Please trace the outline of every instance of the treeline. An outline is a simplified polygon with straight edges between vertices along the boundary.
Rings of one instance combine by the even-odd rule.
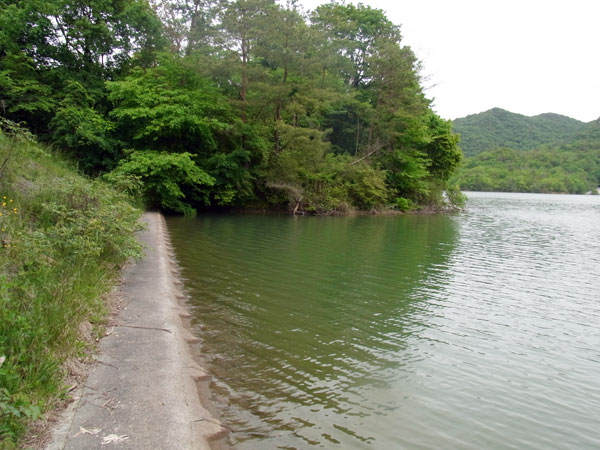
[[[329,3],[306,15],[295,0],[280,4],[272,0],[158,0],[152,6],[143,0],[108,2],[101,0],[0,0],[0,114],[13,121],[25,123],[32,132],[76,160],[80,169],[91,175],[103,174],[106,179],[140,179],[143,183],[143,194],[148,206],[186,213],[200,207],[284,208],[296,212],[335,213],[355,209],[433,207],[444,206],[444,190],[452,201],[458,198],[447,182],[463,157],[449,123],[436,115],[422,90],[418,61],[411,49],[403,44],[399,27],[390,22],[382,11],[358,4]]]
[[[600,141],[587,140],[555,147],[545,147],[527,151],[504,148],[486,151],[467,159],[464,165],[457,173],[454,179],[464,190],[483,191],[556,193],[584,194],[589,192],[596,193],[596,189],[600,184]]]

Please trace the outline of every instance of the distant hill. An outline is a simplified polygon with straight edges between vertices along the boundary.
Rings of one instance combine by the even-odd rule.
[[[585,123],[583,127],[577,130],[568,140],[573,142],[586,141],[593,141],[595,142],[600,141],[600,117],[594,121],[587,123]]]
[[[572,139],[577,135],[584,136],[588,124],[559,114],[547,113],[531,117],[514,113],[498,108],[494,108],[487,111],[457,119],[453,121],[453,130],[461,136],[460,146],[466,156],[472,156],[487,150],[503,147],[518,150],[527,150],[536,148],[544,144],[563,142]]]
[[[454,130],[462,134],[461,146],[468,158],[452,179],[464,190],[561,193],[579,194],[596,191],[596,186],[600,185],[600,119],[587,123],[556,114],[543,114],[533,117],[528,117],[497,108],[454,121]]]

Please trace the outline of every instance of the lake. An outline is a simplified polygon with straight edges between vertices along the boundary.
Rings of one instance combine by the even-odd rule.
[[[231,442],[236,449],[524,449],[600,449],[600,196],[469,193],[467,209],[457,215],[324,217],[298,217],[250,215],[202,215],[195,218],[168,218],[168,225],[190,299],[195,334],[202,340],[203,364],[213,377],[213,394],[223,422],[232,430]]]

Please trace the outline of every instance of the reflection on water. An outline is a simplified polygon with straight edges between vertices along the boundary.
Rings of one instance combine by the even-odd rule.
[[[600,304],[596,297],[600,281],[600,197],[471,194],[468,212],[455,216],[365,217],[340,218],[253,216],[201,216],[196,219],[171,218],[169,227],[193,302],[196,331],[202,340],[206,366],[214,376],[214,390],[224,422],[233,430],[232,441],[238,449],[295,448],[473,448],[600,448],[600,331]]]

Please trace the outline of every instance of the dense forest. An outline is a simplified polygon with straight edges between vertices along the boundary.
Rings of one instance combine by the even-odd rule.
[[[566,140],[572,138],[579,132],[583,131],[586,124],[580,121],[559,114],[547,113],[531,117],[514,113],[498,108],[494,108],[487,111],[457,119],[452,122],[453,130],[461,136],[461,148],[467,157],[472,156],[487,150],[505,147],[517,150],[528,150],[537,148],[542,145]]]
[[[453,124],[453,129],[461,135],[461,146],[469,157],[451,179],[466,190],[485,191],[560,193],[584,194],[589,192],[594,193],[600,184],[600,120],[587,123],[555,114],[545,114],[529,117],[495,108],[486,112],[458,119]]]
[[[9,121],[25,124],[39,138],[76,161],[80,171],[133,189],[142,182],[141,192],[148,206],[187,214],[204,207],[285,209],[293,212],[340,213],[352,210],[438,208],[461,198],[447,182],[463,158],[450,124],[434,113],[422,90],[419,62],[411,49],[403,44],[399,26],[391,23],[381,10],[339,2],[324,4],[307,14],[296,0],[278,3],[273,0],[155,0],[151,5],[145,0],[0,0],[0,113]]]

